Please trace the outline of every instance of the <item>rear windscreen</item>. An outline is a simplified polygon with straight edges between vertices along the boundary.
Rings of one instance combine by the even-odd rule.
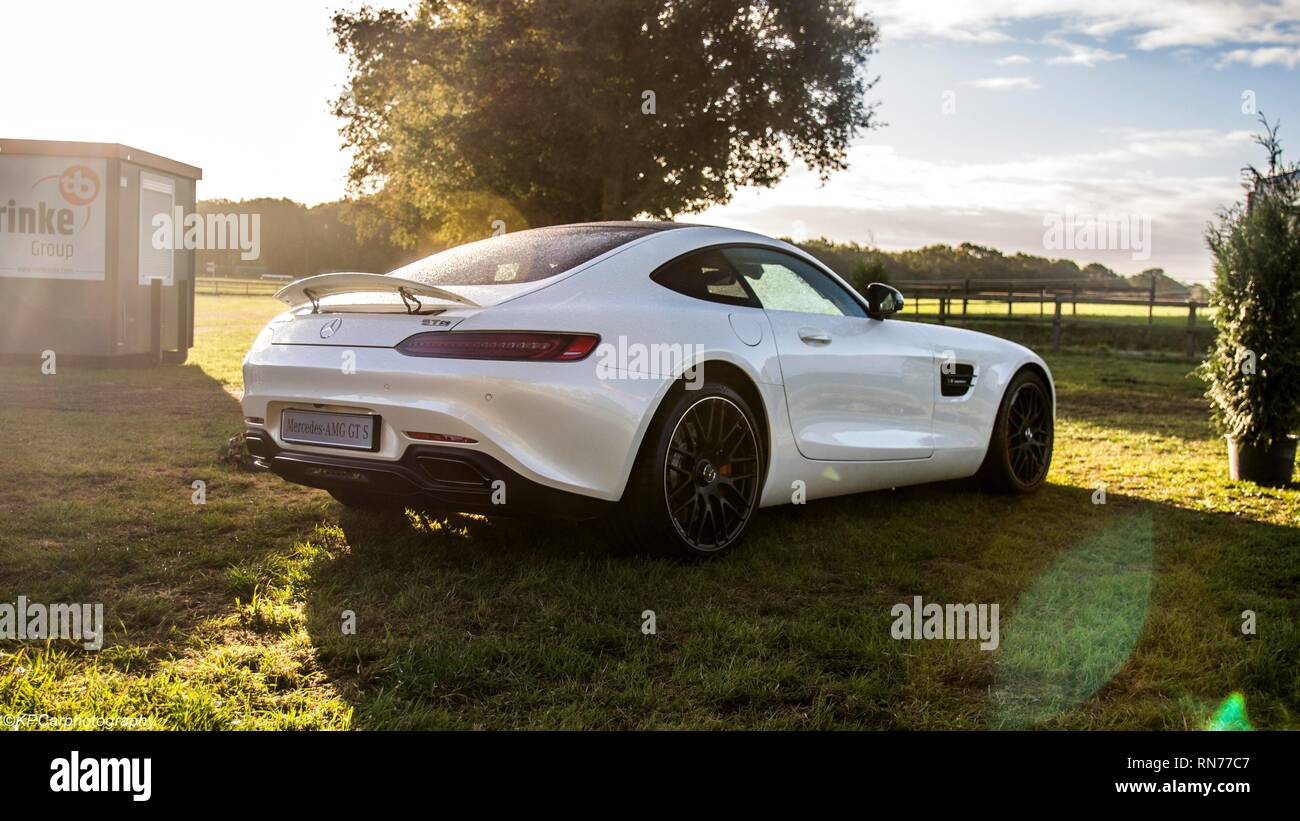
[[[432,286],[509,284],[537,281],[564,272],[633,240],[648,235],[653,229],[633,227],[562,226],[521,231],[467,244],[446,250],[393,271],[388,275],[412,280]]]

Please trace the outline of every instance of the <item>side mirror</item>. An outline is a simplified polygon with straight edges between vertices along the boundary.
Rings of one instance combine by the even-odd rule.
[[[868,305],[868,315],[874,319],[882,319],[904,309],[905,301],[900,291],[890,285],[874,282],[868,285],[865,294]]]

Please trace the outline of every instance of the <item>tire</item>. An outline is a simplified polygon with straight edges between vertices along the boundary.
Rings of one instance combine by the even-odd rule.
[[[757,505],[766,461],[753,411],[737,391],[722,383],[707,383],[699,390],[673,389],[652,421],[617,512],[626,537],[643,550],[690,558],[715,558],[728,552],[741,542]]]
[[[1054,417],[1051,392],[1043,378],[1032,370],[1021,370],[1011,381],[1005,391],[998,410],[985,459],[977,475],[982,487],[1005,493],[1022,494],[1033,492],[1042,485],[1050,469],[1054,440]]]

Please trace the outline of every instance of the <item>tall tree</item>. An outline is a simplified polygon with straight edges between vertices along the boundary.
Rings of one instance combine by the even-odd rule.
[[[407,244],[427,231],[451,242],[486,235],[497,218],[508,228],[598,219],[621,219],[643,214],[664,218],[727,201],[740,185],[771,186],[799,159],[823,177],[846,166],[846,148],[854,134],[879,124],[866,94],[875,82],[863,73],[877,38],[877,27],[848,0],[463,0],[424,0],[411,12],[365,9],[337,14],[332,21],[338,46],[351,60],[351,81],[335,105],[346,147],[354,151],[350,189]]]

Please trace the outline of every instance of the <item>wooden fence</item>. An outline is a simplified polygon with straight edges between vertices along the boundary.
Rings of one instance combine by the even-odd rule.
[[[1098,327],[1133,328],[1134,319],[1078,318],[1078,306],[1123,306],[1146,311],[1146,325],[1155,325],[1157,308],[1173,308],[1186,312],[1185,349],[1189,359],[1199,356],[1197,344],[1198,312],[1208,307],[1204,302],[1183,298],[1159,295],[1154,286],[1145,291],[1090,286],[1076,282],[1043,280],[968,280],[908,280],[892,282],[916,307],[928,300],[938,308],[934,313],[912,312],[917,316],[945,324],[950,321],[969,322],[1051,322],[1053,350],[1060,349],[1067,308],[1070,322]],[[1006,312],[970,311],[971,303],[1006,304]],[[1038,304],[1038,317],[1014,312],[1016,304]]]
[[[263,296],[270,296],[287,284],[289,280],[241,279],[218,277],[197,277],[195,283],[195,290],[197,294],[216,295]]]

